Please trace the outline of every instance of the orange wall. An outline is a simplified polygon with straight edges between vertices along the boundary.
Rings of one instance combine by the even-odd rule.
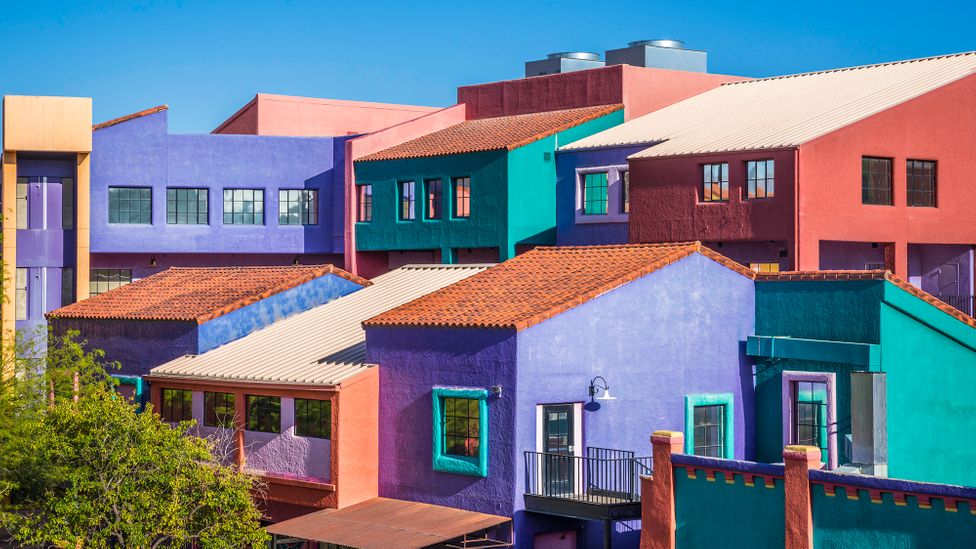
[[[717,87],[723,83],[746,80],[749,78],[724,75],[639,67],[626,65],[622,66],[624,75],[623,102],[626,107],[626,120],[631,120]]]
[[[799,269],[819,268],[819,240],[830,240],[895,243],[895,266],[897,274],[907,277],[907,243],[976,244],[976,208],[974,204],[972,169],[976,151],[976,76],[970,76],[805,144],[799,148]],[[893,206],[862,205],[861,200],[861,156],[893,157]],[[906,202],[906,160],[910,159],[937,160],[937,208],[907,207]]]
[[[374,367],[343,383],[338,401],[337,420],[337,432],[333,437],[335,463],[337,464],[337,474],[335,480],[339,509],[378,496],[378,414],[379,382],[378,367]]]
[[[373,132],[423,116],[440,109],[436,107],[363,102],[265,94],[258,94],[255,99],[218,127],[213,133],[239,133],[284,136],[340,136]]]

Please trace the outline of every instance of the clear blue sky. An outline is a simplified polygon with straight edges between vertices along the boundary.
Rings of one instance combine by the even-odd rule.
[[[639,39],[670,37],[685,40],[687,47],[709,51],[710,72],[755,76],[765,76],[918,57],[976,49],[976,1],[924,2],[829,2],[605,1],[463,1],[447,2],[327,1],[253,2],[249,1],[96,3],[80,1],[0,1],[0,93],[93,96],[96,122],[164,103],[169,104],[172,132],[208,132],[259,92],[445,106],[453,102],[456,86],[522,76],[523,61],[544,57],[547,52],[571,50],[605,51]]]

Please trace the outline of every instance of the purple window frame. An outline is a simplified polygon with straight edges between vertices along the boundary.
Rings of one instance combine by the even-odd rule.
[[[836,373],[826,372],[782,371],[782,412],[783,424],[782,429],[784,446],[792,444],[794,415],[792,387],[794,382],[810,382],[825,383],[827,392],[827,447],[828,469],[835,469],[838,465],[836,414],[836,400],[835,396],[836,382]]]

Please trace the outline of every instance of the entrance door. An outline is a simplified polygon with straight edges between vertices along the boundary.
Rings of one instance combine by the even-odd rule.
[[[572,404],[543,405],[543,430],[542,437],[544,458],[543,469],[543,479],[546,491],[551,495],[572,493],[575,475],[575,444],[574,435],[575,427],[574,408]]]

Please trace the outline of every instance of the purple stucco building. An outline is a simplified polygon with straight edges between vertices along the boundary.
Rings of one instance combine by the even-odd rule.
[[[697,244],[682,245],[539,248],[465,280],[367,321],[367,360],[380,366],[379,496],[425,502],[514,517],[517,547],[529,547],[556,535],[584,540],[587,546],[598,545],[603,534],[611,536],[616,547],[637,547],[639,524],[632,513],[636,478],[648,464],[648,438],[653,429],[709,429],[709,440],[698,440],[689,432],[690,443],[721,457],[751,458],[753,442],[743,428],[752,417],[752,372],[743,344],[754,329],[754,277],[750,271]],[[470,427],[475,416],[481,423],[475,437],[470,429],[461,445],[452,429],[465,402]],[[709,405],[716,406],[718,427],[694,419]],[[568,495],[584,501],[586,509],[564,505]],[[611,385],[614,400],[592,399]]]

